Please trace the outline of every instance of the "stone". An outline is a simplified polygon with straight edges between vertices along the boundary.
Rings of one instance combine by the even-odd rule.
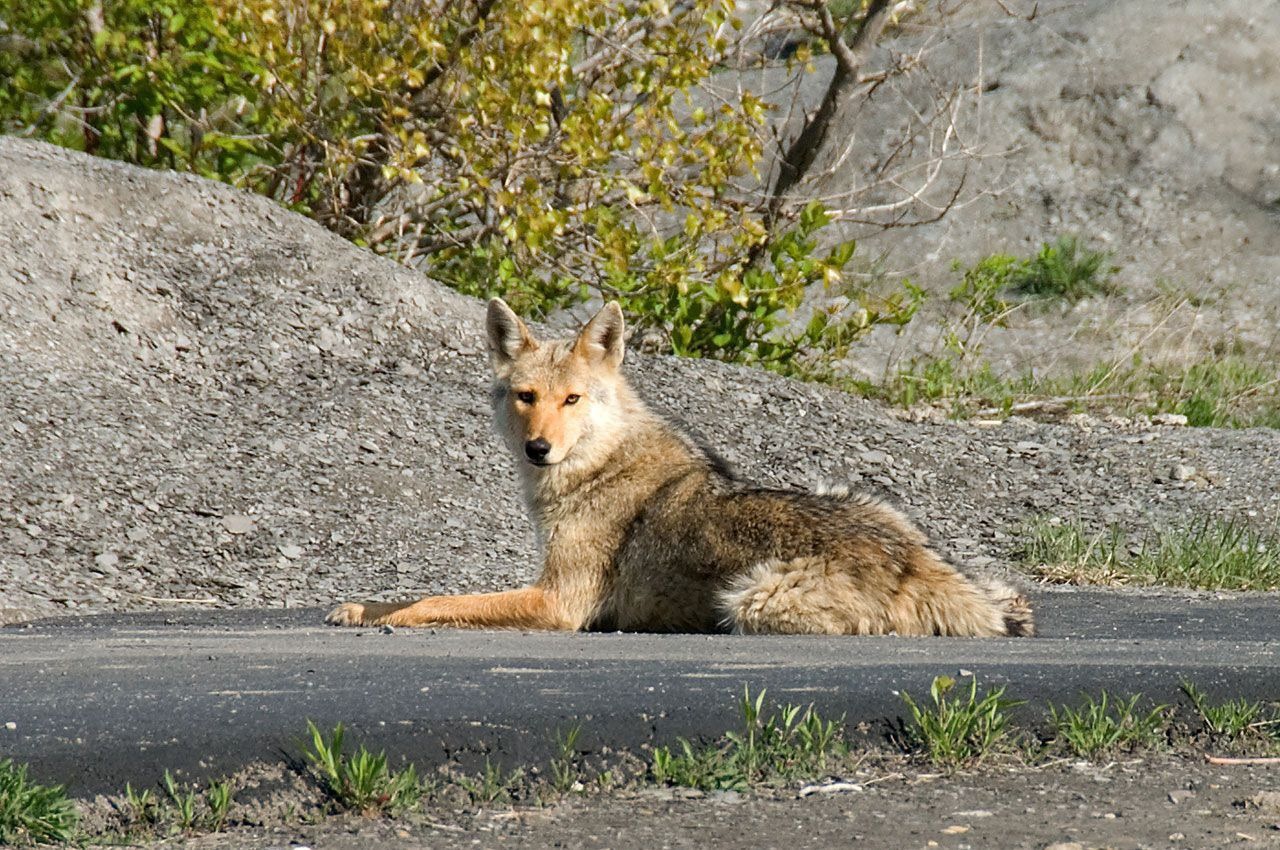
[[[221,523],[224,529],[229,533],[235,535],[241,535],[246,534],[254,530],[256,524],[254,520],[246,515],[238,514],[231,514],[222,518]]]

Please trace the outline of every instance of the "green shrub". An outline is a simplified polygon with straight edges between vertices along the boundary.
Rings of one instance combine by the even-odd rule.
[[[0,47],[0,128],[131,162],[187,170],[250,188],[313,216],[339,234],[388,253],[468,294],[504,296],[519,313],[538,315],[581,300],[592,290],[620,300],[635,325],[657,331],[675,353],[756,363],[782,371],[822,370],[842,356],[852,340],[879,321],[905,322],[913,310],[906,296],[883,300],[851,292],[847,308],[820,310],[799,327],[792,327],[803,294],[816,285],[837,286],[854,250],[851,242],[826,249],[828,220],[819,206],[793,208],[739,187],[762,170],[769,104],[749,90],[697,107],[692,96],[724,65],[736,24],[724,0],[614,4],[583,0],[338,0],[127,0],[98,4],[72,0],[29,0],[6,10]]]
[[[1037,297],[1058,298],[1074,302],[1091,296],[1113,294],[1118,291],[1112,283],[1112,278],[1118,268],[1107,265],[1108,254],[1085,249],[1077,237],[1064,236],[1051,243],[1044,243],[1035,257],[1021,264],[1011,275],[1010,282],[1015,291]]]
[[[242,22],[224,16],[217,3],[152,0],[125,0],[96,4],[71,0],[32,0],[9,5],[3,19],[9,33],[0,32],[0,103],[0,130],[35,136],[106,157],[147,165],[178,168],[225,179],[241,176],[255,160],[255,141],[244,138],[245,118],[236,112],[252,104],[258,92],[253,81],[266,72],[260,61],[240,45],[248,33]]]
[[[962,274],[961,282],[951,289],[949,294],[952,301],[962,304],[980,321],[1002,324],[1011,306],[1000,294],[1010,288],[1025,263],[1010,255],[993,253],[966,270],[958,260],[952,264],[952,271]]]

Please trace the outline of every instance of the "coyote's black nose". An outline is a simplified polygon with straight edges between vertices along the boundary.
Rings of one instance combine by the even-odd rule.
[[[544,462],[551,449],[550,443],[545,438],[539,438],[525,442],[525,451],[528,459],[536,463],[540,463]]]

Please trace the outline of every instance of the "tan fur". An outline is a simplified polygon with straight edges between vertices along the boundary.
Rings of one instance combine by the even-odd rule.
[[[637,631],[728,631],[757,634],[1029,635],[1035,632],[1027,600],[997,581],[968,579],[928,548],[924,535],[899,512],[875,500],[840,489],[812,493],[766,490],[735,479],[690,439],[648,410],[630,389],[619,370],[623,359],[622,316],[616,304],[607,305],[574,340],[539,342],[505,304],[490,302],[487,328],[495,378],[493,397],[496,429],[516,457],[525,494],[544,552],[543,572],[533,587],[501,593],[424,599],[406,603],[346,603],[330,613],[327,621],[341,625],[438,625],[535,629],[619,629]]]

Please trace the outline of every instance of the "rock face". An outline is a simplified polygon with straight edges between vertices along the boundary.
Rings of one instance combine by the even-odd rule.
[[[144,171],[31,142],[0,139],[0,618],[183,605],[290,606],[361,597],[500,588],[533,578],[538,558],[509,460],[490,431],[481,305],[341,240],[267,200],[194,177]],[[1177,525],[1210,513],[1271,527],[1280,520],[1280,432],[1233,432],[1154,426],[1046,425],[1015,419],[1001,426],[904,423],[872,403],[834,391],[711,362],[635,357],[629,367],[649,400],[689,424],[751,478],[798,487],[843,480],[888,497],[912,513],[956,561],[997,566],[1008,562],[1021,522],[1038,513],[1142,528]],[[1185,480],[1168,474],[1181,464],[1198,472]]]
[[[814,194],[832,196],[872,182],[863,166],[899,143],[906,101],[927,112],[932,92],[956,92],[959,131],[949,151],[968,147],[976,156],[960,156],[945,168],[929,199],[939,204],[967,169],[963,205],[935,223],[883,232],[852,226],[864,257],[942,293],[957,279],[948,267],[955,258],[968,264],[993,251],[1029,256],[1043,243],[1071,233],[1112,254],[1126,297],[1091,301],[1079,309],[1045,316],[1015,316],[1012,329],[995,331],[988,343],[990,357],[1006,367],[1078,367],[1143,346],[1143,354],[1197,357],[1236,340],[1249,351],[1280,355],[1275,329],[1280,312],[1280,77],[1280,17],[1274,5],[1241,0],[1028,2],[959,4],[939,27],[928,16],[885,45],[895,52],[920,53],[927,70],[905,85],[902,98],[885,91],[864,108],[843,118],[852,152]],[[886,351],[868,353],[867,369],[874,373]],[[888,190],[868,200],[886,202],[902,195]],[[904,182],[911,188],[920,182],[918,173]]]

